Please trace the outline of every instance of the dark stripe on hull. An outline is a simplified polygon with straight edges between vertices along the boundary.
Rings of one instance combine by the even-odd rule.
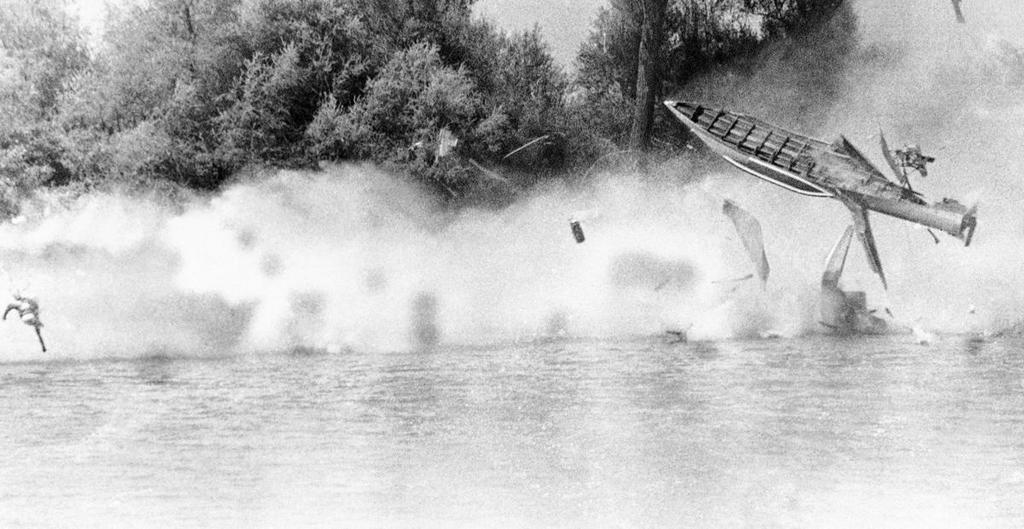
[[[709,147],[737,168],[754,176],[799,194],[817,197],[830,197],[834,195],[806,178],[806,174],[801,175],[787,166],[791,165],[795,167],[803,166],[807,172],[813,167],[814,161],[809,159],[803,163],[796,162],[796,155],[783,157],[782,153],[799,141],[790,139],[782,142],[771,151],[766,148],[772,135],[770,131],[763,135],[745,134],[736,137],[738,144],[746,146],[742,150],[730,143],[699,127],[691,126],[690,130]],[[733,136],[729,129],[723,129],[723,133]],[[752,137],[758,137],[757,145],[753,145]],[[800,149],[804,151],[808,150],[803,143]],[[714,123],[722,121],[719,116]],[[712,122],[712,129],[717,126]],[[762,153],[755,156],[755,152]],[[766,126],[761,127],[766,130]]]
[[[712,110],[696,104],[684,102],[677,102],[670,108],[678,115],[690,123],[695,131],[699,128],[708,135],[731,149],[752,157],[777,169],[798,175],[810,173],[816,165],[815,158],[830,150],[829,143],[785,130],[753,117],[723,110]]]

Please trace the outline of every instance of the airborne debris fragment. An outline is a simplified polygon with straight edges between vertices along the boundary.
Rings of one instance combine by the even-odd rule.
[[[574,212],[570,215],[569,220],[570,229],[575,241],[578,243],[583,243],[586,239],[582,226],[582,221],[590,221],[601,217],[600,211],[595,209],[573,211]]]
[[[585,240],[585,236],[579,220],[577,220],[574,218],[570,218],[570,227],[574,238],[577,243],[583,243]]]
[[[438,134],[436,155],[436,159],[440,159],[449,155],[457,146],[460,140],[446,127],[440,130]]]
[[[471,158],[468,158],[468,162],[475,168],[480,171],[481,175],[492,181],[500,182],[504,184],[508,184],[510,183],[508,179],[495,171],[485,167],[475,160]]]
[[[532,139],[506,154],[503,158],[504,161],[526,151],[532,147],[539,145],[543,142],[547,141],[550,137],[550,135],[546,134]]]
[[[555,132],[551,132],[531,139],[502,156],[502,161],[527,166],[548,166],[560,163],[565,158],[566,140],[562,134]]]
[[[744,247],[750,259],[754,264],[758,276],[764,286],[770,272],[770,268],[764,248],[762,231],[760,224],[754,216],[726,198],[723,202],[723,213],[729,217],[741,238]]]
[[[748,274],[743,276],[735,278],[714,280],[711,281],[712,284],[736,283],[748,280],[753,278],[755,274]]]
[[[962,12],[960,4],[962,0],[952,0],[952,3],[956,18],[958,23],[965,23],[965,19]]]

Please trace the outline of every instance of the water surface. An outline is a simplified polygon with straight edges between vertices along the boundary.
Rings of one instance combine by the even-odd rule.
[[[533,528],[668,527],[1023,527],[1024,517],[1024,341],[1002,340],[979,343],[950,335],[925,348],[905,337],[785,340],[675,344],[647,338],[617,341],[563,341],[403,353],[283,354],[217,358],[161,358],[0,364],[0,527],[525,527]]]

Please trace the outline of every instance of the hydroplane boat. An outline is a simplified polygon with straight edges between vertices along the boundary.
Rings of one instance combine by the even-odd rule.
[[[703,143],[737,169],[790,191],[806,196],[838,199],[851,211],[854,227],[864,247],[870,267],[880,278],[883,285],[888,288],[868,218],[868,211],[874,211],[946,232],[969,245],[976,227],[976,207],[968,207],[949,197],[931,204],[911,188],[905,174],[897,168],[890,153],[885,152],[887,162],[896,174],[896,180],[887,178],[843,136],[830,143],[790,131],[744,114],[684,101],[664,101],[665,105],[674,118]]]

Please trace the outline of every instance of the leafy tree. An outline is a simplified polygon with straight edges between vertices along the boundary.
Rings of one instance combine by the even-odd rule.
[[[159,144],[165,157],[158,163],[145,165],[154,175],[201,187],[214,187],[246,163],[297,164],[307,160],[303,132],[316,113],[319,101],[328,93],[347,106],[359,96],[367,80],[385,60],[380,40],[367,32],[352,2],[345,0],[257,0],[243,3],[239,0],[150,0],[127,7],[113,16],[97,62],[74,83],[75,89],[63,99],[62,122],[67,127],[85,127],[104,132],[109,138],[140,126],[158,129],[169,142]],[[121,137],[138,138],[133,133]]]
[[[194,82],[212,69],[206,58],[214,54],[208,52],[223,30],[222,25],[230,15],[229,7],[238,1],[217,2],[213,0],[153,0],[147,3],[132,4],[112,14],[108,23],[98,61],[79,86],[90,92],[68,102],[93,102],[98,94],[108,103],[90,110],[102,112],[97,116],[70,105],[65,112],[76,119],[91,124],[95,123],[112,132],[131,128],[142,121],[158,117],[166,102],[171,100],[179,83]]]
[[[620,2],[612,2],[612,9],[601,8],[594,22],[594,28],[588,39],[583,43],[577,56],[578,72],[578,83],[597,92],[603,92],[615,86],[618,92],[625,98],[632,100],[635,96],[637,70],[635,66],[639,48],[639,29],[634,16],[627,10],[627,4]]]
[[[358,101],[345,113],[339,131],[348,154],[357,157],[368,156],[378,160],[397,160],[405,157],[408,147],[418,141],[432,141],[439,130],[446,127],[460,136],[470,129],[480,103],[472,81],[463,69],[455,69],[443,65],[436,46],[425,44],[415,44],[406,51],[395,54],[374,79],[368,83],[365,96]]]
[[[36,0],[29,2],[15,2],[7,0],[0,4],[0,51],[14,61],[18,75],[22,76],[30,89],[28,96],[21,104],[29,105],[36,117],[43,118],[51,115],[67,81],[88,64],[88,56],[84,40],[75,19],[68,14],[66,3],[60,0]]]
[[[761,42],[750,16],[736,0],[687,0],[671,3],[666,16],[665,79],[674,86],[681,86],[696,75],[724,62],[733,61],[753,53]]]
[[[42,186],[67,182],[69,172],[67,160],[64,155],[64,150],[60,136],[46,125],[35,125],[15,131],[6,131],[0,138],[0,216],[9,216],[17,212],[17,204],[33,190]]]
[[[651,0],[612,0],[611,8],[599,12],[593,31],[578,55],[579,70],[577,82],[596,122],[592,128],[604,130],[619,145],[627,143],[623,132],[623,113],[631,113],[629,145],[635,148],[645,144],[646,109],[650,107],[649,98],[657,93],[659,79],[667,84],[670,90],[678,90],[697,75],[725,62],[742,66],[756,63],[748,60],[774,42],[805,38],[812,30],[828,26],[830,39],[799,44],[803,47],[824,50],[815,57],[828,64],[851,50],[849,36],[854,34],[853,15],[839,0],[669,0],[664,11],[664,26],[657,56],[648,51],[644,61],[640,61],[644,14]],[[818,75],[813,84],[828,87],[835,83]],[[653,70],[644,70],[643,64],[650,64]],[[801,69],[811,72],[821,67]],[[833,16],[839,8],[841,17]]]
[[[385,37],[374,33],[368,26],[364,15],[359,12],[355,2],[350,0],[261,0],[247,24],[247,36],[254,52],[268,57],[278,54],[286,47],[294,47],[300,65],[308,71],[309,92],[316,94],[310,107],[315,111],[320,94],[332,93],[341,105],[350,105],[361,92],[366,82],[387,60]]]
[[[38,185],[156,178],[212,190],[247,164],[311,165],[318,159],[373,159],[458,195],[478,179],[503,180],[469,162],[520,164],[536,179],[538,156],[503,159],[505,153],[540,135],[548,135],[560,161],[593,157],[618,145],[647,146],[650,137],[653,105],[663,79],[677,88],[701,70],[746,54],[763,44],[749,20],[763,20],[762,34],[770,40],[802,39],[801,28],[828,19],[830,0],[615,0],[598,15],[593,34],[580,50],[578,79],[574,85],[554,63],[538,30],[507,34],[472,16],[472,0],[140,0],[113,12],[102,44],[90,58],[64,11],[65,0],[0,1],[0,173],[8,199]],[[438,145],[452,145],[459,140],[453,155],[438,156]],[[819,47],[841,53],[844,40]]]
[[[742,5],[745,10],[763,18],[762,29],[768,37],[789,36],[797,36],[811,28],[816,27],[831,17],[833,13],[842,6],[844,0],[742,0]]]
[[[332,158],[369,158],[392,166],[405,164],[415,176],[436,183],[454,194],[456,188],[467,185],[468,175],[465,169],[439,163],[433,156],[441,130],[448,130],[458,138],[466,137],[480,112],[480,100],[472,80],[463,68],[452,68],[442,64],[437,46],[421,43],[395,55],[367,85],[365,95],[341,115],[330,98],[326,101],[314,122],[317,128],[308,130],[318,145],[325,145],[323,130],[337,135]]]
[[[326,99],[322,101],[314,117],[307,127],[305,132],[310,155],[317,159],[336,159],[345,155],[345,145],[341,134],[343,125],[345,126],[344,116],[345,108],[339,104],[334,94],[329,94]]]
[[[439,56],[446,65],[458,65],[466,59],[468,42],[462,39],[463,29],[471,25],[471,8],[475,0],[353,0],[367,26],[371,33],[382,37],[389,53],[400,51],[418,43],[428,43],[437,47]]]
[[[595,22],[595,30],[579,52],[580,73],[578,79],[590,101],[608,109],[601,113],[612,118],[621,131],[623,119],[614,119],[614,115],[625,113],[631,115],[626,127],[629,131],[628,143],[632,149],[647,149],[653,118],[654,102],[660,92],[660,86],[664,73],[662,53],[664,47],[663,28],[668,0],[613,0],[611,10],[601,10]]]
[[[22,199],[39,186],[65,183],[70,178],[72,161],[68,158],[61,132],[50,123],[58,101],[70,80],[89,63],[82,35],[77,30],[76,21],[67,14],[64,2],[39,0],[31,2],[0,2],[0,216],[14,215]]]
[[[540,35],[539,29],[509,35],[495,33],[493,46],[482,50],[491,55],[490,67],[474,77],[482,79],[481,84],[489,89],[480,90],[486,117],[475,130],[479,155],[499,157],[532,138],[551,132],[565,132],[565,110],[564,99],[568,86],[568,80],[560,68],[556,65]]]
[[[684,84],[688,79],[714,65],[748,53],[758,44],[757,30],[751,26],[750,15],[737,0],[674,0],[667,3],[663,25],[663,45],[659,62],[662,79],[675,85]],[[636,10],[639,0],[613,0],[611,9],[601,9],[594,23],[594,28],[589,38],[581,47],[577,60],[579,64],[578,82],[584,87],[597,91],[597,87],[614,80],[623,96],[629,100],[634,100],[640,39],[640,15]]]
[[[298,47],[293,44],[287,46],[274,56],[266,58],[258,54],[249,61],[234,93],[228,95],[231,105],[217,119],[222,138],[222,147],[225,157],[236,165],[260,160],[275,161],[286,161],[294,154],[295,144],[302,139],[306,123],[304,114],[312,114],[305,106],[316,98],[308,83],[310,72],[300,64]]]

